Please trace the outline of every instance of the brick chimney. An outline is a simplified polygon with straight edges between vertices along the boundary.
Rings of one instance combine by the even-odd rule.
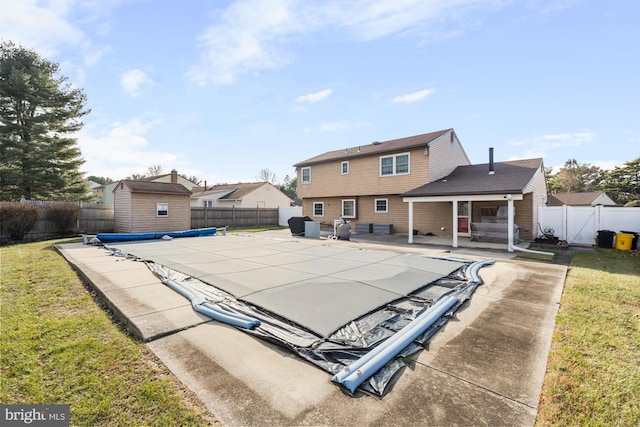
[[[176,170],[174,168],[171,172],[171,183],[178,183],[178,175]]]

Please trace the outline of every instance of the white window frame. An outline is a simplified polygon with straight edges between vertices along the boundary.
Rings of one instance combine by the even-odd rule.
[[[341,204],[342,213],[341,217],[344,218],[356,218],[357,216],[357,206],[356,199],[342,199]],[[345,215],[345,202],[352,202],[353,204],[353,215]]]
[[[379,176],[382,177],[388,176],[409,175],[410,173],[410,155],[409,151],[404,153],[400,153],[391,155],[380,156],[379,161]],[[407,156],[407,172],[397,172],[397,157]],[[389,159],[390,157],[392,160],[392,173],[383,174],[382,165],[384,159]]]
[[[345,175],[349,174],[349,163],[348,161],[344,161],[342,162],[341,163],[341,175]]]
[[[156,217],[161,218],[165,218],[169,216],[169,203],[167,202],[158,202],[156,205]]]
[[[311,167],[304,167],[302,168],[301,169],[301,183],[304,184],[310,184],[311,182]],[[308,178],[309,179],[305,180],[305,170],[309,171],[308,172]]]
[[[314,217],[324,217],[324,202],[313,202],[313,207],[312,205],[313,210],[312,213]],[[322,211],[322,214],[320,215],[316,214],[316,205],[320,206]]]
[[[388,198],[378,198],[374,199],[374,212],[377,213],[388,213],[389,206],[388,203]],[[380,201],[384,201],[385,203],[385,209],[383,210],[379,210],[378,207],[378,202]]]

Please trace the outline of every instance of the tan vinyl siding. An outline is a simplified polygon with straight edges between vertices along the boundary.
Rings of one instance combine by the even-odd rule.
[[[392,224],[394,232],[401,233],[408,233],[408,203],[404,203],[399,195],[382,195],[378,196],[360,196],[356,198],[357,217],[347,219],[352,225],[352,231],[356,229],[355,223]],[[432,233],[438,235],[451,235],[451,205],[447,202],[441,203],[414,203],[414,229],[418,229],[421,234]],[[316,199],[303,199],[303,215],[308,216],[313,220],[332,226],[334,220],[340,219],[342,198],[320,198]],[[375,199],[386,198],[388,202],[388,213],[375,213]],[[318,217],[313,215],[313,202],[324,202],[324,217]],[[444,226],[445,232],[439,229]]]
[[[349,174],[341,174],[342,160],[311,165],[311,183],[302,185],[301,168],[298,168],[297,176],[298,182],[298,197],[304,199],[322,197],[341,197],[348,198],[356,196],[367,196],[381,194],[399,194],[419,186],[427,182],[428,172],[428,155],[424,155],[424,148],[407,151],[401,151],[382,155],[386,156],[405,153],[410,153],[410,173],[406,175],[380,176],[380,155],[349,159]]]
[[[133,232],[160,232],[167,231],[186,230],[190,229],[191,210],[189,197],[180,195],[165,195],[138,193],[132,193],[132,208],[131,212]],[[168,212],[168,217],[157,217],[157,203],[168,203],[169,207]]]
[[[464,151],[460,142],[454,132],[451,131],[433,141],[429,147],[429,181],[425,180],[422,184],[440,179],[448,175],[458,166],[471,164]]]
[[[114,193],[114,232],[131,232],[131,194],[128,187],[121,188],[119,184]]]
[[[538,233],[537,226],[538,228],[538,207],[547,205],[547,187],[544,173],[543,164],[540,168],[530,183],[525,189],[531,196],[531,236],[527,239],[534,239]]]
[[[118,185],[114,192],[114,232],[122,233],[139,232],[156,232],[183,230],[188,230],[191,226],[191,217],[190,200],[188,195],[136,193],[132,193],[127,185]],[[169,203],[169,217],[157,217],[157,203]]]
[[[418,230],[419,234],[423,234],[431,233],[435,235],[452,235],[452,205],[448,202],[432,202],[430,203],[414,203],[414,229]],[[446,229],[441,230],[441,226]]]

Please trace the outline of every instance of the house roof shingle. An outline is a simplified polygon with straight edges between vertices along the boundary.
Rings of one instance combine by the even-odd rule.
[[[124,180],[120,182],[125,185],[130,189],[132,193],[145,193],[162,194],[185,195],[190,195],[192,192],[181,184],[174,183],[156,182],[140,181]],[[114,189],[114,191],[119,187],[117,185]]]
[[[255,183],[245,183],[227,184],[217,185],[210,187],[205,191],[196,193],[195,196],[200,196],[225,192],[229,193],[219,198],[221,199],[236,200],[241,200],[246,195],[258,188],[268,183],[265,182],[257,182]]]
[[[294,167],[298,167],[339,160],[347,160],[353,158],[375,155],[427,146],[433,141],[453,129],[447,129],[434,132],[381,142],[376,142],[339,150],[330,151],[295,164]]]
[[[542,164],[542,158],[519,160],[493,163],[495,174],[489,174],[489,163],[482,164],[458,166],[451,174],[443,178],[416,188],[403,194],[402,197],[421,197],[462,195],[501,194],[505,193],[522,194],[525,188]]]
[[[555,194],[549,197],[549,201],[548,202],[549,206],[560,206],[564,205],[577,206],[590,206],[593,201],[597,198],[603,194],[607,194],[600,191],[593,192],[562,193]]]

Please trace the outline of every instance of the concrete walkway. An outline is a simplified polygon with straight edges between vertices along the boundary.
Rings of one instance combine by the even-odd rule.
[[[475,259],[495,259],[497,264],[479,270],[484,283],[446,326],[431,340],[428,350],[421,352],[399,378],[393,389],[382,400],[368,396],[348,397],[330,382],[330,375],[275,346],[194,312],[189,302],[163,285],[143,263],[110,256],[103,249],[79,244],[58,245],[59,252],[81,273],[132,332],[141,338],[172,372],[197,394],[222,424],[231,426],[266,425],[530,425],[534,423],[554,325],[566,272],[565,266],[516,260],[504,247],[467,247],[451,248],[441,244],[420,243],[412,245],[392,240],[403,238],[395,236],[383,241],[374,241],[354,236],[351,241],[342,241],[296,238],[310,244],[337,245],[367,249]],[[260,233],[260,237],[292,239],[288,230]]]

